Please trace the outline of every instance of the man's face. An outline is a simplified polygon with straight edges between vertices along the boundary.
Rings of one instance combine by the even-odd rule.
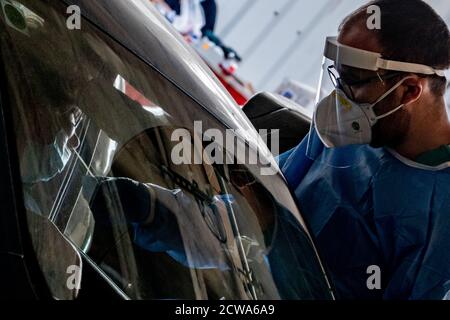
[[[70,104],[66,104],[61,101],[59,104],[53,101],[49,102],[41,96],[42,97],[32,97],[30,100],[33,107],[29,110],[27,126],[30,128],[28,139],[39,145],[48,145],[54,143],[55,139],[58,135],[63,138],[62,140],[67,142],[67,147],[72,149],[78,147],[79,143],[76,133],[76,129],[80,122],[82,115],[81,110],[77,107]]]
[[[79,147],[80,142],[76,134],[76,129],[81,121],[81,111],[76,107],[65,109],[61,108],[54,110],[47,108],[38,112],[40,117],[46,117],[39,122],[28,123],[29,128],[28,133],[23,137],[24,143],[20,152],[20,164],[23,183],[32,185],[38,182],[51,180],[57,174],[63,171],[71,157],[72,152]]]
[[[394,78],[384,81],[381,79],[388,74],[384,71],[375,72],[343,66],[337,66],[338,71],[343,81],[348,83],[357,82],[364,82],[360,85],[351,86],[354,100],[359,103],[374,103],[398,82],[403,79],[406,75],[400,75]],[[394,148],[402,143],[406,137],[410,126],[411,117],[408,111],[403,108],[391,115],[378,121],[374,126],[372,130],[372,147],[381,147],[385,146]],[[361,26],[355,25],[355,26],[344,28],[339,35],[338,40],[342,44],[361,49],[374,52],[382,52],[381,47],[376,39],[374,34],[362,25]],[[401,105],[402,101],[401,90],[397,89],[374,107],[374,111],[376,115],[383,115]]]
[[[60,115],[60,121],[62,131],[67,139],[67,147],[71,149],[75,149],[79,147],[80,142],[76,134],[76,130],[82,118],[82,114],[81,110],[77,107],[70,107],[65,113]]]

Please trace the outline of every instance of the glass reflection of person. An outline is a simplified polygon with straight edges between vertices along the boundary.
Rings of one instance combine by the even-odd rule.
[[[69,299],[75,297],[78,291],[67,288],[67,269],[71,266],[81,266],[81,258],[74,247],[48,217],[49,211],[46,205],[54,196],[45,185],[62,172],[68,163],[73,149],[78,147],[79,141],[75,133],[76,127],[80,122],[82,114],[75,102],[82,82],[79,76],[76,57],[70,44],[63,35],[50,28],[50,21],[39,18],[40,23],[29,27],[25,34],[7,26],[2,31],[2,42],[10,44],[3,51],[5,60],[11,61],[6,65],[6,69],[12,104],[12,112],[16,137],[16,147],[22,184],[27,223],[36,257],[53,296],[59,299]],[[25,14],[31,10],[17,10],[16,14]],[[33,189],[39,191],[33,197]],[[52,21],[53,25],[57,25],[58,21]]]
[[[49,121],[35,122],[29,126],[28,131],[33,132],[39,130],[40,134],[34,134],[17,139],[18,143],[19,163],[25,198],[25,204],[27,209],[39,214],[44,214],[41,210],[36,202],[31,196],[31,190],[33,186],[40,182],[47,182],[63,171],[71,157],[73,150],[79,146],[79,140],[75,133],[76,126],[81,118],[81,111],[76,107],[70,107],[62,112],[55,110],[53,115],[45,114],[52,109],[41,110],[41,115],[48,119],[56,118],[55,124]],[[28,116],[33,117],[33,115]]]
[[[21,33],[12,28],[7,28],[12,46],[8,49],[12,63],[9,67],[13,92],[16,96],[16,104],[13,108],[13,113],[21,177],[23,183],[27,208],[42,214],[30,197],[30,191],[36,184],[47,182],[63,171],[72,154],[72,150],[80,146],[75,131],[82,117],[82,112],[77,106],[77,98],[86,80],[85,75],[81,70],[86,68],[77,62],[79,58],[73,49],[72,38],[66,34],[55,32],[54,28],[58,29],[59,20],[51,21],[46,14],[46,19],[41,18],[36,14],[24,9],[18,10],[17,14],[26,14],[39,17],[40,24],[28,26],[27,34]],[[31,21],[25,16],[23,21]]]
[[[315,255],[309,238],[303,228],[287,209],[277,202],[263,186],[246,170],[230,170],[231,183],[237,192],[215,196],[213,203],[205,204],[205,211],[212,210],[217,221],[209,225],[212,229],[189,227],[189,231],[180,229],[179,222],[186,228],[191,224],[202,225],[195,222],[201,217],[200,211],[180,205],[181,199],[188,199],[182,190],[169,190],[153,184],[146,184],[124,178],[107,178],[102,180],[91,203],[91,208],[98,224],[109,223],[108,205],[111,201],[108,190],[116,190],[127,220],[133,227],[133,240],[136,245],[150,252],[165,252],[178,262],[189,268],[229,270],[230,266],[220,257],[221,247],[205,248],[218,241],[212,235],[221,235],[219,224],[221,212],[228,211],[226,207],[229,205],[236,209],[236,221],[243,230],[241,239],[257,240],[251,243],[258,246],[252,248],[244,245],[246,258],[262,262],[269,270],[282,298],[291,299],[312,299],[325,290],[322,282],[311,275],[321,275],[322,272],[315,263]],[[186,251],[183,234],[192,230],[203,231],[194,237],[201,245],[194,250]],[[261,267],[257,276],[267,275]],[[298,275],[294,279],[293,274]]]

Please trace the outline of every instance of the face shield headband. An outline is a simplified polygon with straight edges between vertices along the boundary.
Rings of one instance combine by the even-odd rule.
[[[414,73],[428,75],[437,75],[443,77],[445,77],[446,70],[438,70],[426,65],[411,63],[389,60],[383,59],[380,53],[373,52],[355,48],[341,44],[338,42],[336,37],[327,37],[324,53],[324,56],[328,59],[337,62],[342,65],[372,71],[378,71],[381,69],[385,70],[409,73]]]

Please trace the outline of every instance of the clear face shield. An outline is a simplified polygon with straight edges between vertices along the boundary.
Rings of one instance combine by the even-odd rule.
[[[316,104],[310,133],[307,144],[306,153],[309,158],[315,161],[320,161],[332,166],[344,168],[359,164],[362,158],[358,153],[363,151],[360,145],[369,144],[372,140],[372,127],[381,119],[387,117],[401,109],[404,105],[394,106],[390,112],[379,116],[373,111],[374,106],[384,100],[408,78],[406,75],[396,84],[373,101],[355,101],[355,91],[365,86],[372,85],[377,82],[381,83],[404,74],[412,73],[444,76],[444,71],[434,69],[428,66],[403,62],[386,60],[382,58],[381,54],[351,47],[340,44],[337,39],[329,37],[326,42],[320,79],[316,99]]]

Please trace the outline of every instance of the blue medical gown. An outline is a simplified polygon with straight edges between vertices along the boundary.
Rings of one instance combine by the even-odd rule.
[[[450,169],[435,170],[416,167],[401,160],[385,149],[375,149],[368,146],[357,146],[339,149],[328,149],[323,146],[315,161],[306,156],[307,137],[300,145],[279,157],[280,166],[297,198],[301,211],[315,236],[319,251],[330,272],[336,288],[338,299],[442,299],[450,288]],[[381,290],[368,290],[367,280],[373,273],[368,274],[367,268],[372,265],[379,266],[381,271]],[[331,157],[352,157],[357,160],[350,166],[337,167],[318,159],[327,159]]]

